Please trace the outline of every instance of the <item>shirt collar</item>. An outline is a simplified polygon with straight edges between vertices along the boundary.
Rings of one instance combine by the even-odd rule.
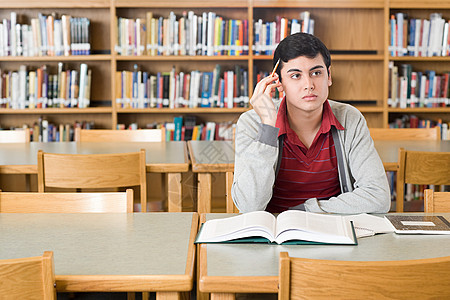
[[[336,127],[339,130],[343,130],[345,129],[340,123],[337,119],[332,110],[328,100],[326,100],[323,105],[323,109],[322,122],[321,126],[319,130],[320,133],[325,133],[330,130],[332,125]],[[287,127],[289,127],[289,123],[287,119],[287,113],[286,98],[284,97],[281,103],[277,114],[277,118],[275,126],[280,129],[278,135],[279,136],[287,133],[288,131]]]

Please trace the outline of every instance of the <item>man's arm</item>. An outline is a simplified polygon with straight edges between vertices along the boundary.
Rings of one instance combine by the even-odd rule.
[[[237,126],[235,146],[235,163],[234,178],[231,192],[234,203],[240,212],[246,212],[264,210],[272,197],[272,190],[275,178],[275,170],[278,154],[278,128],[268,125],[260,123],[258,115],[253,111],[249,111],[241,116],[237,122]]]

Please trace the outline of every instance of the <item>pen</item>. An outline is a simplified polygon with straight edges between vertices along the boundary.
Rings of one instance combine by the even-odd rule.
[[[280,62],[281,58],[279,58],[270,76],[273,77],[275,73]]]

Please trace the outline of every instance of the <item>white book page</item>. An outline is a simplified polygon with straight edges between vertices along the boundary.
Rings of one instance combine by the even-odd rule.
[[[278,215],[276,232],[277,242],[281,242],[290,239],[298,239],[311,241],[335,243],[353,243],[352,230],[349,222],[347,222],[339,215],[333,215],[309,213],[303,211],[293,210],[289,210]]]
[[[203,224],[201,232],[196,242],[214,242],[230,240],[240,238],[256,236],[261,236],[273,241],[273,233],[275,230],[276,219],[272,214],[264,211],[256,211],[227,218],[219,219],[209,220]]]
[[[355,232],[358,238],[360,237],[371,236],[380,233],[386,233],[393,232],[394,228],[388,220],[382,217],[375,216],[367,214],[368,213],[363,213],[363,214],[344,216],[344,219],[351,221],[353,221]]]

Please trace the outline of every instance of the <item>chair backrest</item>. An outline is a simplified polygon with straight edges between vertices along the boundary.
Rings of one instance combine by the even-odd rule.
[[[231,190],[232,185],[234,176],[234,172],[227,172],[225,173],[226,179],[226,213],[238,213],[239,211],[235,205],[232,199]]]
[[[0,299],[28,299],[45,300],[56,299],[55,278],[53,251],[45,251],[43,256],[0,260]]]
[[[84,142],[151,142],[165,142],[165,130],[159,129],[150,129],[128,130],[111,130],[95,129],[89,130],[77,128],[75,130],[75,141]]]
[[[38,151],[38,192],[45,192],[47,187],[74,189],[105,189],[123,187],[140,186],[141,210],[146,211],[147,195],[146,170],[146,161],[145,150],[143,149],[138,152],[126,153],[104,154],[63,154],[45,153],[42,151]]]
[[[450,213],[450,192],[434,192],[433,190],[429,189],[425,189],[424,192],[424,197],[425,201],[424,208],[425,212],[430,213],[438,212],[441,213]]]
[[[24,128],[26,129],[14,130],[0,130],[0,143],[29,143],[30,141],[30,133],[29,128]]]
[[[124,213],[133,213],[133,189],[127,189],[126,192],[96,193],[33,193],[11,192],[0,192],[0,213]]]
[[[450,298],[450,256],[437,258],[412,260],[388,261],[345,261],[296,258],[289,257],[288,252],[281,252],[280,257],[279,288],[279,300],[296,299],[314,299],[318,298],[341,299],[428,299],[433,298],[446,299]]]
[[[399,166],[397,174],[397,185],[396,189],[397,199],[397,212],[403,212],[404,190],[404,183],[424,185],[446,185],[450,184],[450,152],[435,152],[413,151],[407,151],[401,147],[399,150]]]
[[[438,126],[433,128],[369,128],[370,134],[373,140],[440,140],[440,130]]]

